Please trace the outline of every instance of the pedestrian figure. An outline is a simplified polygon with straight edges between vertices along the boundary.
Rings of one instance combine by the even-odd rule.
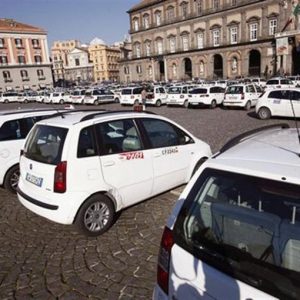
[[[147,93],[145,85],[142,90],[141,95],[143,110],[144,112],[146,109],[146,103]]]

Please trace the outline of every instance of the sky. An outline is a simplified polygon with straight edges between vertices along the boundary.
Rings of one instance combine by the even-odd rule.
[[[48,45],[50,49],[54,40],[62,40],[75,39],[79,40],[83,43],[88,43],[95,37],[99,37],[108,44],[123,40],[126,33],[128,36],[129,24],[129,15],[125,12],[141,0],[0,0],[0,18],[12,18],[18,21],[42,28],[48,32]]]

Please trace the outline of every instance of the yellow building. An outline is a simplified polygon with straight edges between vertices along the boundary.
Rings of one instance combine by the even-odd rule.
[[[68,62],[67,57],[68,53],[76,47],[80,47],[80,41],[76,40],[68,40],[64,41],[55,41],[52,47],[51,48],[51,55],[53,67],[54,79],[56,81],[65,79],[65,67],[68,66]]]
[[[88,49],[91,60],[94,66],[94,78],[95,82],[108,81],[119,81],[119,66],[118,61],[120,60],[121,54],[119,45],[111,46],[106,45],[104,41],[98,38],[92,40]]]

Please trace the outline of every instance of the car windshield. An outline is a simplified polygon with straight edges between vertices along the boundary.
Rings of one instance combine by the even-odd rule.
[[[168,89],[168,93],[171,94],[180,94],[181,92],[181,88],[179,87],[171,87]]]
[[[243,86],[229,86],[226,91],[226,94],[242,94],[243,92]]]
[[[30,133],[26,142],[24,152],[25,157],[40,162],[50,164],[56,164],[61,161],[61,156],[64,143],[68,130],[69,129],[64,128],[51,126],[41,125],[36,125]]]
[[[185,202],[175,225],[174,232],[178,239],[178,243],[195,256],[205,261],[205,258],[223,272],[233,274],[236,278],[278,297],[282,299],[299,299],[300,287],[300,186],[291,184],[233,173],[210,169],[206,169],[197,180]]]
[[[55,93],[54,92],[53,97],[59,97],[61,95],[59,93]]]

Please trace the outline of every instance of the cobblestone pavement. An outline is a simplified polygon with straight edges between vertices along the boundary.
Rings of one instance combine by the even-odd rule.
[[[123,211],[111,229],[102,236],[95,238],[88,238],[78,233],[71,227],[52,223],[26,210],[17,200],[16,196],[12,195],[0,188],[0,299],[150,299],[156,278],[156,261],[163,227],[182,187],[163,194]],[[200,138],[209,143],[214,153],[230,138],[242,132],[268,124],[285,122],[294,127],[293,120],[276,119],[261,121],[255,118],[253,111],[249,113],[242,110],[204,109],[196,109],[188,110],[181,108],[172,108],[163,107],[149,109],[175,120]],[[112,109],[120,109],[120,105],[113,104],[103,106]],[[0,109],[16,107],[16,104],[0,105]]]

